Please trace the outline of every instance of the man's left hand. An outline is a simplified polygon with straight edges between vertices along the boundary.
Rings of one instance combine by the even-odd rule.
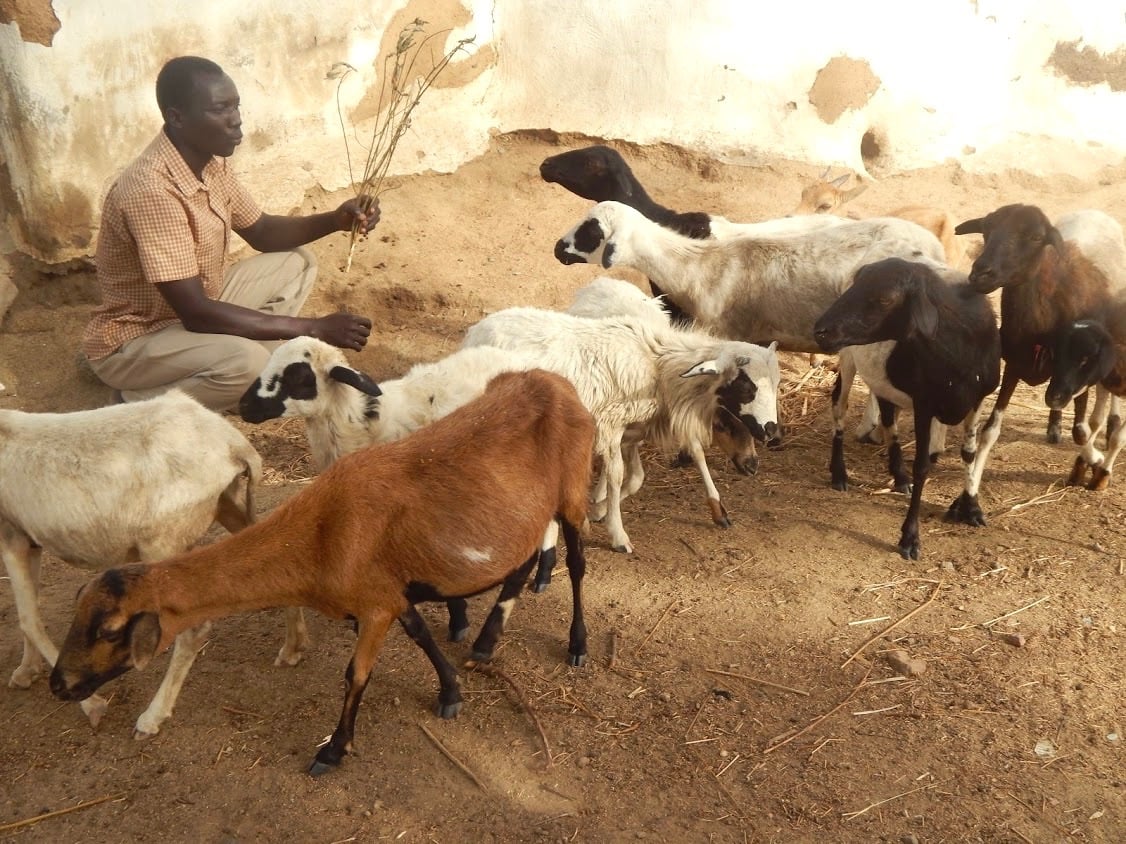
[[[379,199],[361,196],[347,200],[335,211],[340,231],[351,231],[355,227],[358,234],[362,236],[368,234],[380,220],[380,214]]]

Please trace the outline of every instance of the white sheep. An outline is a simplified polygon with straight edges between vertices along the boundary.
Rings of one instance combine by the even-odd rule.
[[[594,318],[613,316],[631,316],[651,323],[658,328],[674,327],[662,296],[650,297],[630,282],[600,275],[575,292],[566,312],[573,315]],[[728,411],[727,405],[733,404],[732,398],[726,395],[727,389],[723,388],[720,410],[717,414],[713,433],[715,444],[728,455],[737,471],[751,475],[757,473],[758,461],[754,435],[739,418]],[[630,435],[623,442],[623,457],[625,464],[624,497],[636,492],[643,484],[644,472],[639,453],[640,438]],[[678,463],[686,465],[690,462],[695,464],[709,493],[709,501],[718,500],[718,492],[706,464],[701,446],[698,458],[693,451],[682,451],[678,456]],[[605,499],[605,473],[600,473],[594,497],[598,502]],[[720,525],[728,526],[726,520]]]
[[[661,226],[634,209],[619,202],[599,202],[555,246],[555,256],[563,263],[600,263],[603,267],[628,266],[645,273],[701,325],[725,337],[759,343],[774,341],[785,351],[819,352],[813,336],[814,321],[848,288],[858,267],[889,256],[943,263],[943,248],[934,235],[915,224],[898,218],[873,218],[862,221],[849,221],[800,235],[743,235],[696,241]],[[875,403],[869,401],[869,411],[858,433],[863,439],[876,424]]]
[[[54,666],[58,653],[47,632],[38,608],[39,557],[44,549],[76,566],[99,569],[134,561],[152,562],[185,550],[199,539],[215,520],[234,533],[255,520],[254,492],[261,475],[261,457],[233,425],[176,389],[151,400],[67,413],[32,413],[0,409],[0,549],[12,586],[24,644],[22,661],[10,678],[11,687],[27,688],[42,670],[42,658]],[[208,631],[206,626],[181,633],[160,689],[135,724],[135,738],[152,737],[171,713],[184,679]],[[287,636],[276,663],[295,665],[309,642],[300,609],[287,616]],[[107,708],[105,700],[94,695],[81,703],[92,725],[97,726]]]
[[[490,380],[499,373],[525,370],[535,365],[533,358],[493,348],[465,349],[434,362],[416,364],[403,377],[377,384],[366,374],[351,367],[341,349],[310,337],[298,337],[277,346],[260,375],[240,399],[239,410],[243,420],[256,423],[279,417],[303,417],[312,458],[319,473],[343,455],[369,445],[394,441],[440,418],[482,394]],[[546,526],[539,567],[532,587],[537,593],[547,588],[556,560],[558,525],[553,521]],[[462,641],[469,628],[465,600],[450,601],[449,640]]]
[[[666,447],[689,449],[707,484],[710,480],[702,448],[711,441],[718,391],[728,387],[736,403],[731,411],[753,430],[757,427],[768,436],[777,429],[777,392],[780,376],[775,348],[718,339],[700,332],[683,332],[628,317],[586,318],[535,308],[511,308],[492,314],[469,328],[462,346],[492,345],[536,356],[537,365],[571,379],[597,424],[595,454],[602,459],[606,489],[604,502],[596,498],[595,518],[604,515],[613,550],[631,552],[632,545],[622,523],[620,507],[625,477],[622,443],[638,436]],[[713,484],[707,489],[714,520],[722,524],[728,519]]]

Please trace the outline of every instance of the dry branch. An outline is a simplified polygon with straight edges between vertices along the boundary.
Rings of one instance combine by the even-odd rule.
[[[347,132],[340,104],[340,87],[346,77],[357,69],[345,62],[337,62],[329,71],[328,78],[337,80],[337,110],[344,136],[349,177],[357,196],[364,202],[364,211],[369,211],[383,190],[383,183],[389,169],[392,157],[400,140],[410,126],[412,113],[425,93],[458,52],[474,41],[474,37],[460,39],[453,48],[431,63],[430,70],[424,73],[416,68],[420,55],[431,40],[450,31],[446,30],[426,35],[416,42],[416,36],[422,36],[427,22],[417,18],[400,31],[394,52],[384,58],[384,73],[378,98],[371,143],[367,151],[362,179],[357,180],[353,172]],[[350,270],[358,229],[353,224],[345,272]]]
[[[715,669],[704,669],[709,673],[741,679],[759,685],[793,693],[798,695],[809,696],[809,692],[803,690],[772,682],[748,675]]]
[[[420,728],[446,758],[450,761],[475,783],[483,792],[489,792],[484,783],[478,778],[474,772],[454,756],[443,744],[424,724],[420,723]]]
[[[491,677],[504,681],[514,692],[520,705],[528,714],[537,730],[542,743],[547,767],[552,767],[553,763],[550,745],[543,727],[535,710],[514,680],[499,668],[488,664],[475,663],[473,669]]]
[[[927,581],[933,583],[935,587],[930,596],[925,602],[909,612],[893,623],[868,639],[842,664],[841,668],[845,667],[855,659],[871,644],[930,605],[935,600],[945,581]]]
[[[871,672],[870,667],[862,679],[850,692],[847,697],[831,710],[816,718],[805,727],[783,739],[776,742],[764,750],[764,755],[771,753],[811,730],[828,718],[846,706],[849,702],[866,683]]]
[[[124,798],[126,792],[122,792],[85,801],[68,808],[48,812],[29,818],[0,825],[0,832],[5,832],[35,824],[44,820],[82,810],[107,802]]]

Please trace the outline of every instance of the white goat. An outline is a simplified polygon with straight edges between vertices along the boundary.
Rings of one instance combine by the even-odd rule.
[[[613,550],[631,552],[632,546],[622,523],[620,507],[624,483],[623,438],[644,437],[665,446],[689,448],[706,484],[710,481],[702,447],[710,442],[717,408],[717,392],[726,386],[743,391],[733,412],[752,430],[757,426],[767,432],[777,429],[777,391],[780,375],[774,344],[767,348],[742,342],[721,340],[699,332],[683,332],[628,317],[587,318],[532,308],[512,308],[492,314],[470,328],[462,346],[492,345],[536,356],[537,365],[571,379],[597,424],[595,454],[602,458],[606,489],[605,502],[596,499],[595,518],[604,514]],[[727,517],[713,484],[707,489],[714,520],[722,524]]]
[[[916,224],[894,217],[845,222],[811,232],[784,236],[741,235],[697,241],[664,228],[630,207],[617,202],[600,202],[556,244],[555,255],[563,263],[600,263],[603,267],[628,266],[645,273],[701,325],[726,337],[758,343],[777,341],[779,348],[788,351],[819,352],[813,336],[813,324],[850,284],[857,268],[888,256],[941,263],[945,254],[935,236]],[[862,435],[875,425],[875,403],[871,400]],[[873,373],[883,371],[883,357],[864,369]],[[841,351],[844,368],[850,350]]]
[[[68,413],[30,413],[0,410],[0,550],[11,582],[24,643],[22,661],[11,676],[9,686],[26,689],[41,671],[43,658],[53,666],[59,656],[39,613],[38,588],[41,553],[44,549],[78,567],[98,569],[135,561],[153,562],[183,551],[197,541],[215,520],[234,533],[254,521],[254,490],[261,474],[261,457],[230,423],[178,390],[150,400]],[[181,633],[161,686],[135,726],[135,738],[152,737],[171,713],[184,679],[208,632],[207,625]],[[308,642],[300,609],[288,613],[287,637],[276,664],[297,664]],[[107,708],[104,699],[93,695],[81,703],[92,725],[97,726]],[[245,491],[239,492],[245,475]]]
[[[240,400],[240,414],[245,421],[257,423],[284,416],[303,417],[314,463],[320,473],[343,455],[373,444],[395,441],[444,416],[482,394],[492,377],[503,372],[524,371],[536,365],[533,358],[489,347],[462,350],[435,362],[416,364],[402,377],[378,385],[366,374],[351,367],[340,349],[310,337],[297,337],[276,347],[262,372]],[[553,521],[546,526],[540,562],[532,588],[536,593],[547,589],[556,560],[558,525]],[[450,641],[461,641],[469,630],[465,601],[457,598],[448,603]]]

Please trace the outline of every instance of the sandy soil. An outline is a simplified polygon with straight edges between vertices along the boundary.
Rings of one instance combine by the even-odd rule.
[[[27,691],[0,688],[0,834],[32,841],[553,841],[1108,842],[1126,840],[1122,724],[1124,500],[1120,482],[1101,495],[1062,487],[1075,447],[1044,443],[1045,412],[1039,391],[1019,390],[982,492],[988,527],[975,529],[942,522],[961,481],[956,434],[924,494],[923,559],[906,563],[894,552],[906,499],[886,492],[883,453],[850,441],[851,492],[835,493],[828,484],[830,374],[786,356],[785,448],[765,453],[757,477],[742,477],[715,455],[711,467],[735,524],[725,531],[711,524],[696,477],[647,451],[648,483],[624,508],[636,554],[612,554],[601,525],[592,528],[586,595],[592,659],[582,670],[564,664],[570,595],[562,583],[520,600],[495,662],[520,692],[492,676],[465,675],[467,706],[453,722],[429,714],[437,687],[429,665],[396,629],[383,652],[359,717],[356,751],[336,773],[314,780],[304,773],[316,745],[335,726],[352,635],[348,625],[312,618],[315,646],[294,670],[271,665],[283,629],[279,611],[221,620],[186,683],[175,715],[149,743],[133,742],[131,726],[157,686],[166,661],[111,683],[111,709],[95,734],[76,706],[52,699],[42,680]],[[543,157],[589,140],[544,134],[498,136],[487,154],[451,174],[404,178],[383,199],[383,221],[344,275],[345,236],[316,244],[324,272],[311,311],[344,305],[373,317],[376,333],[355,364],[384,380],[455,349],[465,328],[491,310],[520,303],[558,308],[598,270],[556,264],[550,249],[589,204],[537,176]],[[89,271],[49,279],[17,266],[20,294],[0,334],[0,406],[42,411],[96,406],[109,392],[74,367],[78,337],[97,294]],[[645,185],[665,204],[750,220],[787,212],[820,165],[780,161],[733,167],[674,148],[621,147]],[[1079,207],[1100,207],[1126,222],[1125,166],[1092,183],[1008,173],[980,177],[946,166],[884,179],[852,204],[867,215],[914,201],[943,206],[962,219],[1013,201],[1035,202],[1054,215]],[[246,429],[269,466],[263,511],[297,490],[311,473],[301,423],[286,420]],[[61,639],[76,590],[90,575],[49,558],[44,567],[42,605],[48,627]],[[20,660],[11,590],[0,589],[0,667],[6,676]],[[886,664],[893,645],[926,662],[925,674],[904,680]],[[5,825],[101,798],[105,802],[10,830]],[[478,778],[479,786],[442,754],[425,729]],[[870,638],[914,610],[910,618],[845,663]],[[331,207],[342,196],[310,196],[306,209]],[[999,633],[1022,633],[1025,646],[1009,645]],[[487,609],[480,598],[470,608],[476,625]],[[443,645],[460,664],[468,646]]]

